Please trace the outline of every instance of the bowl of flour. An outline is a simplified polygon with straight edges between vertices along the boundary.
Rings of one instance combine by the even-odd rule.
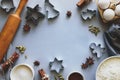
[[[102,61],[99,65],[96,72],[96,80],[120,80],[120,56],[114,56],[110,57]]]
[[[17,65],[11,70],[10,77],[11,80],[33,80],[34,78],[34,71],[32,67],[30,65],[26,64],[19,64]]]

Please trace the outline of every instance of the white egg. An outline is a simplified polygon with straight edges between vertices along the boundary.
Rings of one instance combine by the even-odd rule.
[[[103,13],[103,15],[104,19],[108,21],[112,20],[115,16],[115,12],[111,9],[106,9]]]
[[[118,4],[120,1],[120,0],[110,0],[111,3]]]
[[[120,5],[117,5],[115,9],[115,12],[117,16],[120,16]]]
[[[99,0],[98,2],[98,6],[102,9],[107,9],[108,8],[110,4],[110,0]]]

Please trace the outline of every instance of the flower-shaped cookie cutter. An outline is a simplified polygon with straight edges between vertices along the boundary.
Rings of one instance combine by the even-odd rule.
[[[55,71],[53,72],[60,73],[64,68],[64,66],[62,64],[63,60],[59,60],[56,58],[53,59],[55,60],[49,63],[50,71]]]

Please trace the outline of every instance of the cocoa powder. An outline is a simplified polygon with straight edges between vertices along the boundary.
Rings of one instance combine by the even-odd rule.
[[[75,73],[70,74],[68,78],[68,80],[84,80],[83,77],[80,73],[76,72],[73,72]]]

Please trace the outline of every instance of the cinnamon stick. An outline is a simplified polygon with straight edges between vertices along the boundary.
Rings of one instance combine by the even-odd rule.
[[[14,64],[17,59],[19,58],[19,54],[15,52],[14,53],[7,61],[2,64],[1,65],[1,66],[4,72],[5,71],[6,72],[9,68],[10,66]]]
[[[38,71],[40,76],[41,76],[42,80],[49,80],[49,77],[48,76],[43,69],[41,69]]]

